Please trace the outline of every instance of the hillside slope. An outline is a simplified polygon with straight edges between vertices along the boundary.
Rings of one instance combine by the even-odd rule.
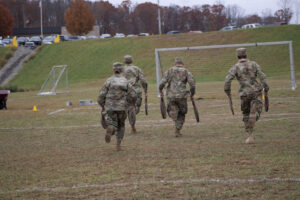
[[[149,80],[155,81],[155,63],[154,52],[155,48],[194,46],[243,43],[249,43],[275,41],[285,41],[292,40],[294,45],[294,49],[296,72],[300,72],[300,57],[298,56],[300,52],[300,26],[283,26],[279,27],[267,27],[258,29],[246,30],[241,30],[226,32],[212,32],[200,34],[186,34],[155,36],[145,37],[96,40],[91,40],[68,42],[44,46],[40,52],[32,59],[27,62],[22,71],[8,84],[13,85],[17,85],[22,88],[31,89],[39,89],[50,71],[52,66],[65,64],[69,66],[69,80],[71,84],[80,82],[93,81],[106,78],[111,75],[112,67],[112,63],[118,61],[123,61],[123,56],[129,54],[133,56],[135,64],[141,67]],[[203,67],[199,67],[195,70],[197,79],[201,81],[219,80],[223,80],[226,73],[232,64],[236,62],[234,49],[221,52],[215,51],[206,53],[202,56],[189,54],[182,52],[171,54],[165,56],[166,60],[162,60],[164,69],[172,64],[174,57],[178,55],[185,57],[185,65],[199,65],[199,63],[206,63]],[[288,75],[288,63],[289,61],[287,47],[274,47],[272,51],[262,49],[262,51],[256,55],[255,60],[261,61],[267,60],[268,65],[264,69],[269,76]],[[227,64],[221,66],[216,60]],[[250,50],[249,55],[253,52],[256,50]],[[194,58],[201,57],[198,61]]]

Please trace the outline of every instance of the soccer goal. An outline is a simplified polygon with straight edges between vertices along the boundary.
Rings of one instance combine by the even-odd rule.
[[[53,66],[47,78],[43,84],[38,94],[39,95],[55,95],[58,93],[65,93],[69,92],[68,79],[68,66],[66,65],[60,65],[58,66]]]
[[[294,91],[297,87],[295,73],[293,50],[293,46],[292,41],[281,41],[279,42],[249,43],[205,46],[182,47],[176,48],[163,48],[155,49],[156,68],[157,88],[158,89],[163,72],[174,65],[174,57],[182,57],[184,60],[185,67],[192,72],[196,80],[201,81],[224,81],[226,75],[229,69],[237,62],[236,53],[236,48],[246,47],[249,59],[257,62],[261,67],[269,79],[283,80],[283,85],[278,80],[278,87],[290,88]]]

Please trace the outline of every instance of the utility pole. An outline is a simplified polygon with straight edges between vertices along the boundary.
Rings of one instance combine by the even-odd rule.
[[[39,3],[40,9],[40,16],[41,30],[41,36],[43,39],[43,20],[42,13],[43,15],[42,10],[42,0],[40,0],[40,5]]]
[[[163,34],[162,33],[161,28],[161,17],[160,13],[161,15],[160,10],[159,0],[157,0],[158,2],[158,24],[159,28],[158,26],[159,30],[159,35]]]

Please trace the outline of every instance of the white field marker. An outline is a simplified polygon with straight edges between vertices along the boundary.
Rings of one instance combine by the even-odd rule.
[[[70,190],[78,189],[101,188],[108,188],[125,187],[141,185],[166,184],[184,184],[203,183],[210,182],[208,183],[231,184],[239,184],[243,183],[247,184],[254,183],[268,182],[272,183],[287,182],[293,182],[297,184],[300,183],[300,178],[260,178],[256,179],[252,178],[247,179],[233,178],[224,179],[214,178],[195,178],[193,179],[189,179],[167,180],[153,180],[134,182],[113,183],[107,184],[94,184],[76,185],[67,187],[63,186],[53,187],[49,188],[45,187],[38,187],[26,188],[17,190],[9,191],[0,191],[0,194],[22,193],[27,192],[54,192]]]
[[[48,115],[52,115],[63,111],[66,109],[61,109],[48,113]]]

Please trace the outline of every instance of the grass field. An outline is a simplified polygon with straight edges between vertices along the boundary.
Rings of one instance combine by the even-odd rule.
[[[7,61],[13,54],[16,49],[12,47],[0,47],[0,69],[5,65]]]
[[[26,63],[22,71],[8,84],[18,86],[19,88],[36,90],[40,88],[50,71],[52,66],[57,65],[69,65],[69,79],[71,84],[82,83],[89,81],[95,81],[105,78],[111,74],[112,63],[118,61],[123,61],[123,56],[129,54],[133,56],[135,64],[141,68],[151,82],[155,82],[155,63],[154,52],[155,48],[179,47],[228,44],[264,42],[277,41],[293,41],[294,49],[296,71],[300,71],[300,52],[300,25],[292,25],[288,26],[268,27],[249,30],[240,30],[224,32],[217,31],[200,34],[188,34],[168,35],[144,37],[97,40],[91,40],[68,42],[44,46],[37,55]],[[194,75],[198,81],[220,81],[224,79],[224,75],[235,61],[235,49],[231,49],[226,51],[211,51],[179,52],[179,56],[185,57],[186,66],[194,69]],[[289,62],[288,47],[287,46],[260,48],[249,48],[249,56],[263,66],[269,77],[273,77],[285,75],[289,75]],[[173,64],[174,58],[177,54],[162,55],[164,70]]]
[[[79,99],[91,99],[95,101],[103,81],[99,81],[74,84],[69,94],[64,94],[53,96],[37,96],[36,92],[14,93],[9,96],[8,110],[0,110],[0,199],[208,199],[237,199],[270,199],[295,200],[300,198],[300,90],[293,91],[281,89],[290,87],[289,81],[280,79],[270,79],[270,111],[263,114],[255,129],[256,144],[247,146],[243,143],[246,138],[241,120],[240,103],[235,91],[234,96],[234,105],[237,115],[232,117],[223,90],[223,82],[203,82],[197,84],[197,103],[200,113],[200,124],[196,123],[190,108],[182,133],[184,137],[175,139],[173,123],[169,118],[165,120],[161,119],[155,85],[151,83],[149,91],[149,116],[145,116],[143,109],[137,118],[137,134],[131,134],[127,124],[121,153],[115,151],[115,137],[109,145],[104,142],[105,131],[99,123],[99,106],[79,106]],[[66,101],[73,101],[73,106],[69,107],[65,106]],[[39,108],[37,112],[32,111],[34,104]],[[236,81],[233,86],[236,92],[237,86]],[[52,113],[61,109],[65,109],[60,112]]]
[[[270,109],[268,113],[263,112],[262,117],[255,127],[255,145],[244,145],[246,135],[244,131],[239,98],[235,91],[233,98],[236,115],[232,117],[223,88],[223,81],[227,71],[236,62],[234,49],[222,51],[204,51],[200,56],[196,53],[182,53],[161,55],[164,69],[171,65],[175,55],[184,56],[186,65],[193,73],[197,81],[197,104],[199,109],[201,122],[196,124],[190,103],[182,138],[174,138],[174,124],[170,119],[162,120],[155,86],[154,49],[164,47],[196,46],[235,43],[244,43],[292,40],[294,45],[296,80],[300,80],[300,25],[225,32],[213,32],[193,35],[183,34],[171,36],[160,36],[70,42],[44,46],[25,64],[24,68],[9,85],[14,85],[31,91],[10,94],[7,104],[8,110],[0,110],[0,199],[205,199],[209,200],[214,199],[258,199],[267,200],[272,199],[293,200],[300,199],[300,90],[290,91],[289,63],[286,47],[269,49],[263,48],[259,51],[249,48],[249,55],[254,57],[266,72],[270,88]],[[135,63],[143,69],[149,82],[149,115],[145,116],[143,109],[137,117],[138,134],[131,134],[127,124],[121,152],[115,152],[115,138],[107,145],[104,140],[105,130],[100,126],[99,106],[79,106],[79,100],[88,99],[96,101],[99,91],[105,80],[112,72],[112,63],[123,58],[127,54],[133,55]],[[70,93],[53,96],[37,96],[37,91],[47,76],[52,66],[65,64],[69,66]],[[73,106],[66,106],[66,101],[73,101]],[[233,92],[238,88],[236,80],[233,85]],[[33,112],[33,106],[37,106],[38,111]]]

